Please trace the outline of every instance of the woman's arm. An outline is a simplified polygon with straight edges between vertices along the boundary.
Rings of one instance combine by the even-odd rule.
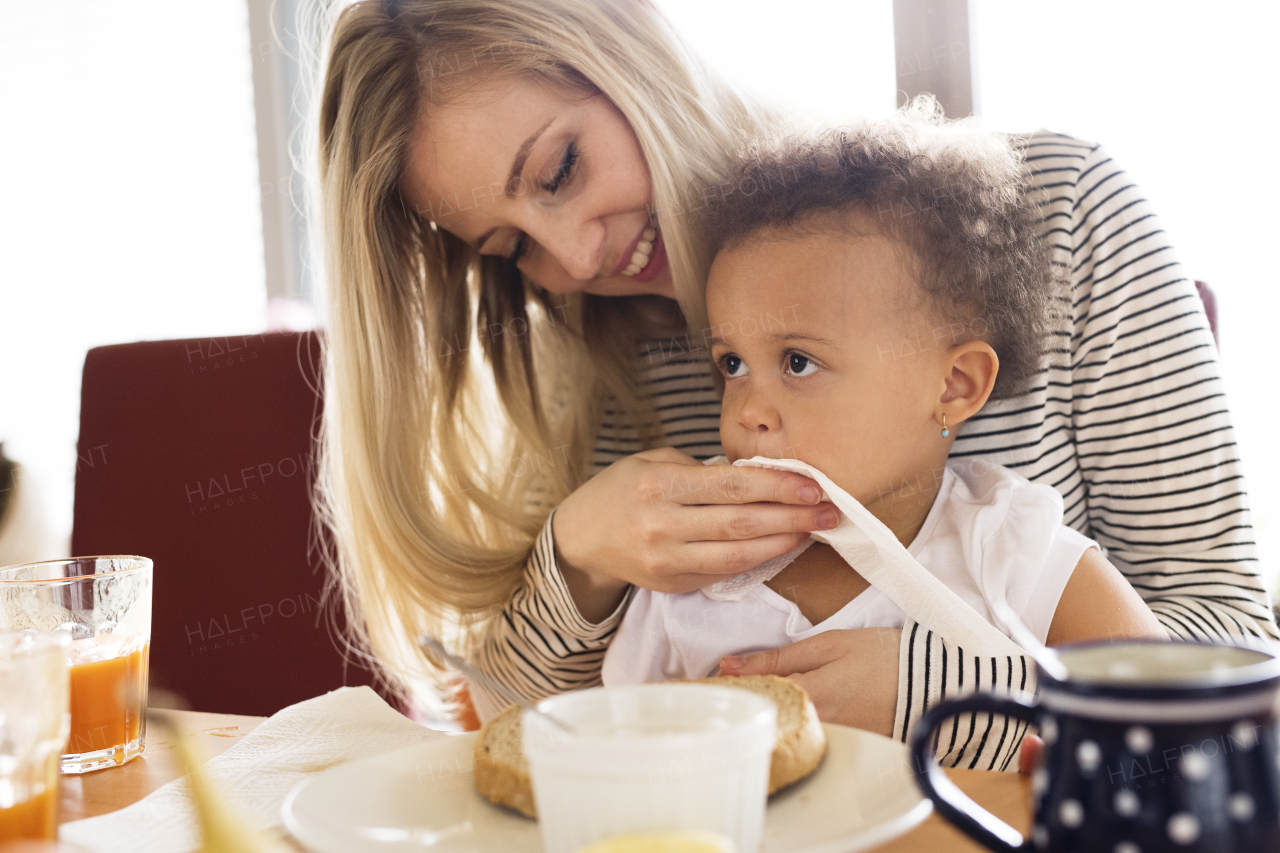
[[[1044,219],[1042,236],[1070,286],[1051,353],[1055,360],[1027,395],[993,404],[967,423],[951,456],[981,456],[1014,469],[1034,481],[1053,485],[1064,497],[1065,523],[1094,539],[1172,637],[1227,640],[1241,636],[1280,637],[1259,572],[1238,455],[1219,374],[1216,350],[1194,285],[1177,262],[1169,240],[1139,188],[1099,146],[1046,132],[1028,138],[1024,147]],[[903,631],[895,737],[904,739],[919,716],[941,698],[988,687],[1015,689],[1035,670],[1028,658],[984,657],[956,647],[923,626],[909,623]],[[948,766],[1012,768],[1011,751],[1021,740],[1019,725],[976,715],[945,732],[937,750]]]
[[[483,671],[527,699],[534,700],[574,690],[599,685],[604,653],[622,618],[630,593],[625,593],[612,612],[593,624],[581,615],[556,563],[553,534],[554,513],[544,526],[528,559],[523,583],[498,615],[488,623],[487,632],[473,662]],[[470,684],[469,689],[479,717],[484,722],[510,703],[509,698],[492,695],[478,684]]]
[[[809,534],[787,532],[794,526],[811,529],[834,525],[838,518],[829,503],[789,505],[775,501],[804,501],[794,493],[812,481],[798,475],[760,469],[706,467],[677,450],[665,448],[627,457],[593,478],[553,513],[542,529],[528,560],[523,583],[490,625],[475,661],[485,672],[529,700],[600,684],[602,659],[625,611],[633,583],[657,591],[690,591],[745,570],[793,548]],[[472,685],[472,695],[482,721],[503,708],[507,702]],[[701,511],[710,515],[742,512],[743,522],[729,521],[705,534],[696,532],[711,526],[698,518],[686,519],[680,516]],[[563,552],[570,546],[606,567],[594,573],[563,563]],[[567,527],[577,538],[565,541],[561,517],[568,507],[582,508],[581,528]],[[685,538],[723,536],[723,540],[682,542]],[[827,523],[819,517],[825,511],[833,514]],[[698,500],[717,502],[707,506],[697,505]]]
[[[1040,133],[1027,142],[1027,159],[1043,192],[1044,239],[1070,283],[1067,325],[1059,331],[1059,364],[1047,371],[1043,391],[1045,419],[1026,421],[1026,430],[999,435],[1018,418],[1005,408],[976,426],[971,444],[1014,457],[1007,463],[1031,479],[1052,484],[1064,495],[1065,522],[1097,541],[1173,637],[1220,640],[1242,635],[1280,637],[1259,572],[1239,458],[1219,370],[1217,354],[1194,283],[1182,270],[1165,232],[1137,185],[1099,146]],[[1023,450],[1012,439],[1019,435],[1035,439],[1034,447]]]

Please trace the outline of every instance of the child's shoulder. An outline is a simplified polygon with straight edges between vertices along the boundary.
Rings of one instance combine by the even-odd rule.
[[[981,592],[973,601],[990,601],[1003,596],[1020,616],[1044,636],[1061,591],[1084,549],[1093,543],[1064,525],[1063,497],[1051,486],[1032,482],[1016,472],[981,459],[965,458],[947,463],[952,482],[946,504],[938,507],[937,518],[917,551],[917,559],[932,571],[950,568],[949,583]]]

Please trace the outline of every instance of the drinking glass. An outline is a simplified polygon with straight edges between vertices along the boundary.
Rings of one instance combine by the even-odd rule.
[[[69,732],[69,677],[64,655],[69,638],[63,635],[24,631],[0,633],[0,845],[19,839],[56,839],[57,778],[59,763]]]
[[[138,756],[144,749],[153,565],[150,559],[133,556],[101,556],[35,563],[0,568],[0,632],[27,629],[65,634],[71,638],[67,658],[70,669],[71,733],[61,763],[62,773],[80,773],[121,765]]]
[[[542,700],[537,708],[572,728],[565,731],[546,716],[527,709],[522,716],[524,749],[529,762],[544,849],[549,853],[572,853],[605,840],[633,834],[699,832],[729,840],[736,851],[751,853],[761,848],[771,757],[775,743],[777,707],[770,699],[742,689],[702,684],[672,683],[589,689]]]

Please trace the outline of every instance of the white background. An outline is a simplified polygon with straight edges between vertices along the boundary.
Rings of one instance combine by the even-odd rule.
[[[0,10],[0,103],[4,104],[0,149],[0,435],[7,455],[22,463],[44,496],[59,557],[70,535],[81,372],[86,350],[107,343],[262,332],[266,303],[247,8],[243,0],[130,0],[123,2],[61,0],[56,3],[8,2]]]

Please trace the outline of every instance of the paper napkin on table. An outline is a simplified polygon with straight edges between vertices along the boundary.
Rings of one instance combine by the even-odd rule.
[[[446,735],[414,723],[390,707],[369,687],[345,688],[287,707],[262,723],[235,746],[204,764],[205,773],[249,828],[257,831],[282,827],[281,807],[288,792],[298,783],[333,765],[394,750]],[[184,777],[166,784],[135,804],[111,813],[64,824],[59,833],[60,840],[78,845],[93,853],[189,853],[201,848],[201,839],[188,781]]]

